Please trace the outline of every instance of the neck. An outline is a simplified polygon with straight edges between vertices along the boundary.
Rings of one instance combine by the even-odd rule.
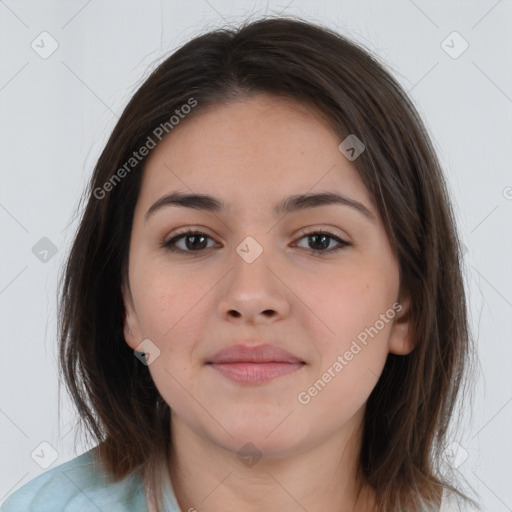
[[[177,417],[171,417],[171,456],[169,462],[169,471],[175,495],[181,510],[207,512],[264,511],[317,512],[323,511],[352,512],[367,512],[374,509],[374,496],[370,488],[363,484],[360,490],[355,477],[360,444],[360,437],[357,418],[342,432],[337,432],[322,442],[285,455],[275,456],[262,455],[261,459],[251,463],[241,460],[237,454],[198,435]]]

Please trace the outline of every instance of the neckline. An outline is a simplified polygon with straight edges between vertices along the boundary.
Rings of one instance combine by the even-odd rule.
[[[181,512],[181,509],[178,504],[171,479],[167,464],[163,463],[161,466],[161,470],[159,476],[161,480],[162,496],[162,501],[165,512]],[[143,486],[145,499],[146,511],[144,512],[159,512],[156,507],[156,505],[152,498],[151,494],[149,492],[149,487],[148,482],[144,481]]]

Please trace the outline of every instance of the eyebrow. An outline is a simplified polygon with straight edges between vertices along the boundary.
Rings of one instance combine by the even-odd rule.
[[[275,217],[303,210],[334,204],[351,207],[363,215],[369,220],[373,222],[377,220],[375,214],[360,202],[335,192],[323,192],[321,193],[313,193],[293,195],[283,200],[274,206],[273,213]],[[145,215],[145,221],[157,211],[165,207],[173,206],[177,206],[195,209],[213,213],[229,212],[229,206],[222,200],[210,195],[204,194],[196,194],[176,192],[172,192],[158,199],[148,210]]]

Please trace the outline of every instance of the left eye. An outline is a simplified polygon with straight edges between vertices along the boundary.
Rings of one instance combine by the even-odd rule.
[[[204,233],[196,231],[187,231],[187,232],[179,234],[161,245],[172,252],[180,252],[184,253],[199,252],[212,247],[207,247],[207,241],[213,239]],[[325,231],[312,231],[301,236],[298,240],[309,239],[307,243],[310,245],[307,249],[314,253],[328,253],[337,251],[351,245],[332,233]],[[339,245],[329,248],[333,240]],[[184,247],[179,247],[178,242],[184,241]],[[311,247],[312,245],[317,247]]]
[[[319,253],[328,253],[337,251],[342,249],[347,246],[350,246],[351,244],[343,240],[332,233],[325,231],[315,231],[304,234],[300,239],[309,238],[308,243],[310,246],[313,245],[322,249],[320,251],[316,248],[310,249],[314,252]],[[339,244],[336,247],[328,249],[327,248],[332,240],[336,241]]]

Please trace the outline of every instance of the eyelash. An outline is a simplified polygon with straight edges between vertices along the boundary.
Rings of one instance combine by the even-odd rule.
[[[343,240],[329,231],[321,230],[314,230],[302,234],[299,239],[300,240],[309,236],[316,235],[323,235],[335,240],[340,244],[336,247],[331,249],[324,250],[304,249],[316,255],[322,256],[325,254],[330,254],[335,253],[351,245],[351,244]],[[202,232],[189,229],[189,230],[183,232],[176,235],[167,241],[164,241],[160,246],[173,253],[200,253],[211,248],[197,250],[197,251],[178,249],[175,246],[176,242],[188,236],[195,235],[203,235],[211,239],[213,239]]]

